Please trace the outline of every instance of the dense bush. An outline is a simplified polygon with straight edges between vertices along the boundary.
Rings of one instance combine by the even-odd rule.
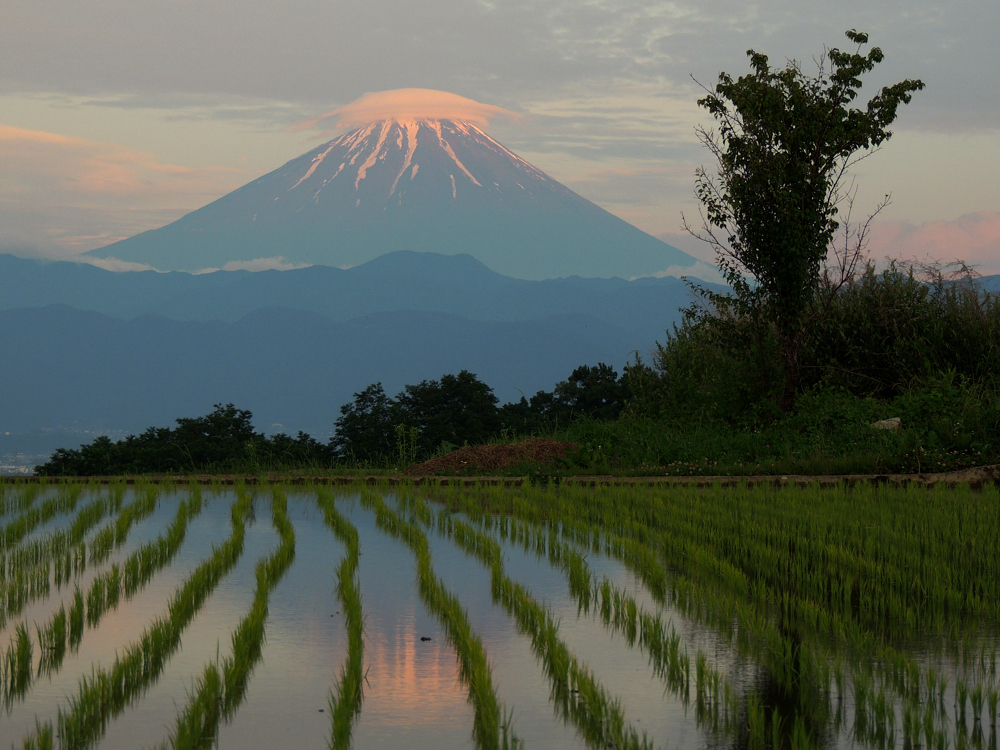
[[[995,296],[982,292],[967,273],[958,279],[949,279],[935,269],[922,275],[915,269],[893,265],[881,272],[870,263],[863,274],[833,297],[826,315],[814,325],[800,355],[802,374],[800,393],[835,386],[861,398],[893,399],[951,373],[956,383],[976,384],[984,396],[998,389],[997,374],[1000,370],[1000,307]],[[684,320],[658,348],[649,366],[638,365],[629,369],[629,384],[634,394],[630,407],[632,414],[654,417],[697,414],[734,423],[778,418],[770,404],[775,402],[783,382],[777,355],[777,336],[773,328],[755,321],[701,308],[689,310]]]

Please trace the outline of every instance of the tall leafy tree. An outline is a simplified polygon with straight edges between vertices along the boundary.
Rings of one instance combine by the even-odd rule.
[[[354,394],[354,400],[340,407],[341,416],[336,420],[336,433],[331,443],[335,456],[363,461],[378,460],[390,455],[395,446],[395,426],[404,419],[395,400],[388,397],[379,381]]]
[[[426,380],[414,385],[407,385],[396,398],[407,426],[417,428],[419,432],[418,444],[422,453],[429,454],[437,450],[445,443],[456,445],[483,443],[500,431],[501,423],[497,406],[498,400],[490,387],[466,369],[455,375],[447,374],[436,380]]]
[[[845,35],[857,48],[852,52],[830,49],[820,58],[816,75],[807,75],[795,60],[780,69],[772,68],[766,55],[748,50],[752,72],[736,79],[723,71],[714,89],[697,102],[715,118],[718,130],[699,129],[699,138],[717,160],[716,175],[700,167],[696,174],[696,194],[703,207],[703,229],[699,232],[687,229],[716,248],[717,264],[734,292],[728,296],[702,291],[711,303],[713,316],[753,317],[759,326],[773,327],[783,381],[774,388],[780,408],[791,409],[799,381],[799,356],[805,339],[840,287],[852,278],[863,255],[870,221],[888,203],[888,196],[864,222],[852,224],[850,215],[855,193],[847,176],[850,166],[871,153],[892,135],[888,127],[896,118],[899,105],[909,103],[912,93],[925,87],[921,81],[908,79],[884,88],[863,107],[854,106],[865,75],[884,59],[878,47],[863,52],[869,36],[851,29]]]

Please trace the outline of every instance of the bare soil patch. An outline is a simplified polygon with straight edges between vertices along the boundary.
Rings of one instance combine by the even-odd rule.
[[[541,438],[535,438],[512,444],[467,446],[425,462],[409,466],[404,472],[409,475],[425,475],[466,473],[470,471],[500,471],[523,464],[554,465],[570,452],[577,450],[577,444]]]

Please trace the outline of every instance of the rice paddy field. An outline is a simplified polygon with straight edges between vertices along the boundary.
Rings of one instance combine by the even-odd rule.
[[[744,748],[748,750],[997,748],[1000,628],[1000,498],[996,487],[785,487],[379,486],[99,484],[0,484],[0,748]]]

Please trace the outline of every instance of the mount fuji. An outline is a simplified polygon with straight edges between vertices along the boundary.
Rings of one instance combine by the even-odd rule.
[[[496,141],[474,120],[398,115],[371,121],[322,145],[175,222],[90,252],[92,256],[144,263],[162,271],[192,271],[224,267],[227,263],[281,257],[288,263],[352,267],[397,250],[471,255],[498,273],[525,280],[572,276],[625,278],[655,274],[671,267],[694,267],[696,259],[642,231],[573,192]]]

